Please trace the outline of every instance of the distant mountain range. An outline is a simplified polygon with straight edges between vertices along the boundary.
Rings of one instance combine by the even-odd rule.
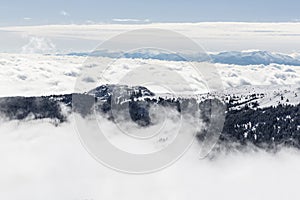
[[[89,53],[85,52],[79,53],[75,53],[77,52],[66,54],[72,56],[98,56],[105,57],[114,58],[153,59],[171,61],[188,61],[207,62],[227,64],[242,65],[268,65],[272,63],[279,64],[296,66],[300,66],[300,60],[299,58],[284,54],[265,51],[234,51],[215,53],[211,53],[207,54],[203,53],[192,53],[194,54],[182,53],[180,54],[161,51],[153,50],[149,49],[132,52],[113,51],[103,50],[99,50]]]

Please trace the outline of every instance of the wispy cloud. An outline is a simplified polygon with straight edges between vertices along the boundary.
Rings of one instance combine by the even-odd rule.
[[[85,23],[88,24],[95,24],[95,22],[91,20],[86,20]]]
[[[23,20],[31,20],[33,18],[28,17],[24,17]]]
[[[52,53],[56,52],[56,50],[55,46],[50,39],[45,38],[41,37],[31,37],[28,43],[22,47],[22,53],[31,53],[29,54],[36,53],[43,53],[41,54],[48,53]]]
[[[61,13],[60,14],[64,16],[70,16],[70,14],[64,10],[63,10],[59,12]]]
[[[148,19],[138,19],[124,18],[116,18],[111,20],[114,22],[132,22],[136,23],[143,22],[150,22],[150,20]]]

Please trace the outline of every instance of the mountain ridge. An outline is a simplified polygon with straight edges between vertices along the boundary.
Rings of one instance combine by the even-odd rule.
[[[152,50],[145,49],[147,50],[140,50],[133,52],[114,51],[104,50],[97,50],[89,53],[87,52],[76,53],[76,52],[65,54],[71,56],[96,56],[114,58],[121,58],[144,59],[153,59],[169,61],[185,61],[208,62],[235,65],[260,65],[279,64],[295,66],[300,66],[300,58],[294,55],[285,54],[259,50],[247,51],[227,51],[215,53],[209,53],[207,54],[203,52],[199,53],[172,53],[164,51]]]
[[[55,120],[56,125],[67,121],[71,110],[85,118],[95,112],[104,116],[113,123],[118,115],[126,113],[121,119],[124,120],[131,120],[141,127],[147,127],[153,125],[152,115],[150,113],[151,107],[156,106],[156,112],[160,112],[159,109],[169,108],[180,114],[188,114],[194,117],[200,116],[206,128],[197,134],[198,141],[203,141],[207,134],[211,132],[215,127],[211,124],[219,117],[224,115],[225,119],[224,126],[219,139],[219,144],[225,146],[229,149],[234,147],[238,144],[239,148],[245,147],[249,144],[253,145],[258,148],[275,150],[281,146],[295,147],[300,150],[300,104],[298,100],[298,93],[294,93],[293,87],[290,91],[283,88],[281,92],[276,90],[273,96],[269,96],[270,92],[265,94],[261,92],[253,91],[247,89],[240,92],[229,91],[228,93],[216,94],[208,94],[196,97],[183,98],[185,97],[171,98],[157,96],[145,87],[139,86],[135,86],[131,87],[105,84],[85,93],[31,97],[6,97],[0,98],[0,113],[9,120],[40,119],[49,118]],[[279,98],[283,102],[271,101],[274,105],[266,105],[260,106],[261,102],[274,97]],[[65,106],[69,108],[69,113],[64,113],[61,106]],[[285,95],[291,98],[294,94],[295,101],[287,101]]]

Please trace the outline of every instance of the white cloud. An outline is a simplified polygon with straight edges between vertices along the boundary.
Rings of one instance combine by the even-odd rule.
[[[1,199],[61,200],[80,199],[120,199],[131,200],[142,199],[146,200],[155,199],[164,199],[168,200],[179,199],[197,200],[201,199],[244,200],[263,200],[268,199],[277,200],[287,198],[293,200],[299,199],[298,187],[300,160],[299,152],[288,150],[283,150],[275,155],[270,153],[260,152],[231,153],[220,157],[214,160],[198,160],[199,147],[197,142],[173,165],[163,170],[152,174],[134,175],[120,173],[105,167],[96,161],[83,147],[75,131],[73,123],[65,123],[57,127],[43,120],[19,122],[16,121],[1,123],[0,144],[1,148],[0,155],[1,160],[0,171],[0,186],[2,190],[0,195]],[[113,129],[109,122],[104,121],[107,127]]]
[[[55,53],[56,51],[56,49],[54,43],[49,39],[41,37],[36,37],[32,36],[34,37],[30,37],[29,42],[25,45],[22,48],[21,52],[24,53]]]
[[[216,23],[212,22],[194,23],[139,23],[135,22],[131,23],[126,21],[126,19],[115,19],[114,24],[80,25],[55,25],[33,26],[5,27],[0,27],[0,30],[14,32],[16,36],[23,34],[36,35],[42,37],[47,37],[58,38],[64,45],[68,39],[76,39],[77,42],[82,41],[82,43],[86,44],[88,40],[98,41],[101,42],[112,37],[130,30],[150,28],[159,28],[176,31],[192,39],[196,42],[201,45],[207,50],[211,52],[228,51],[241,51],[247,49],[255,49],[266,50],[272,52],[291,53],[298,49],[299,49],[299,41],[300,23],[254,23],[222,22]],[[95,43],[89,46],[91,50],[95,47]],[[117,21],[124,21],[122,25],[118,25]],[[64,42],[61,38],[67,38]]]
[[[118,83],[124,75],[128,75],[129,81],[131,76],[135,77],[133,81],[140,81],[134,76],[138,76],[140,66],[166,66],[171,69],[176,73],[181,75],[190,82],[192,89],[201,88],[201,77],[197,77],[190,64],[185,62],[166,61],[154,60],[128,59],[123,58],[116,60],[107,58],[93,58],[90,63],[85,63],[86,57],[74,56],[47,55],[35,54],[14,54],[0,53],[0,96],[31,95],[39,95],[65,93],[69,93],[74,91],[74,85],[77,78],[83,70],[98,70],[99,65],[106,67],[105,63],[109,63],[114,60],[114,64],[107,68],[105,74],[103,74],[104,80],[99,79],[99,73],[92,73],[91,77],[93,81],[83,81],[83,84],[86,85],[87,90],[93,89],[98,84],[110,82],[111,83]],[[240,66],[236,65],[216,64],[216,68],[222,80],[224,88],[228,88],[242,86],[246,84],[255,85],[264,85],[268,86],[273,85],[296,85],[300,83],[300,70],[299,66],[291,66],[272,64],[266,66],[262,65]],[[149,88],[155,92],[156,88]],[[34,50],[24,52],[35,52]],[[152,76],[157,78],[157,75]]]
[[[29,17],[25,17],[22,19],[27,20],[31,20],[33,19]]]
[[[64,10],[63,10],[59,12],[61,13],[60,14],[64,16],[70,16],[70,14]]]
[[[68,93],[73,92],[76,78],[80,72],[84,58],[74,57],[55,56],[36,54],[0,54],[0,96],[12,96],[21,95],[30,96],[47,94],[48,95],[55,93]]]
[[[146,22],[144,23],[149,22],[151,21],[148,19],[137,19],[123,18],[116,18],[111,20],[114,22],[125,22],[123,23],[128,22],[132,22],[136,23],[141,22]]]
[[[91,20],[86,20],[85,23],[88,24],[95,24],[95,21]]]

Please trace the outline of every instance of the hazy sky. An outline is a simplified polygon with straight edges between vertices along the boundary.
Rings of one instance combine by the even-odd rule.
[[[53,0],[49,1],[41,0],[9,0],[11,1],[1,2],[0,7],[0,26],[13,25],[51,24],[89,23],[125,23],[126,19],[132,23],[155,22],[189,22],[212,21],[266,21],[270,22],[287,21],[298,21],[300,18],[300,0],[295,0],[276,1],[272,0],[196,0],[184,1],[174,0],[170,1],[156,0],[147,1],[137,0],[126,1],[118,0],[87,0],[83,1],[59,0]]]

